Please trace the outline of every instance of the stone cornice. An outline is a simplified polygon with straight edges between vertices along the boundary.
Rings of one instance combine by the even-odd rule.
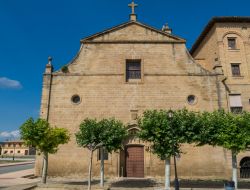
[[[95,73],[91,74],[79,73],[66,73],[68,74],[62,73],[52,73],[53,76],[63,76],[67,77],[74,76],[124,76],[124,74],[122,73],[114,74],[116,73]],[[168,73],[170,74],[165,73],[167,74],[159,73],[145,73],[142,75],[147,76],[217,76],[221,74],[211,73],[192,73],[180,74]],[[48,74],[43,74],[46,75]]]
[[[84,41],[84,44],[170,44],[174,43],[181,44],[185,44],[186,41],[185,40],[181,41],[173,41],[169,40],[150,41],[151,40],[140,41],[130,40],[132,41],[123,40],[125,41],[117,40],[114,40],[110,41]]]

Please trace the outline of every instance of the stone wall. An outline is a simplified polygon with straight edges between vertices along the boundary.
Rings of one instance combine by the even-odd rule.
[[[221,82],[223,76],[207,71],[194,61],[187,51],[185,44],[167,33],[167,38],[162,34],[135,24],[131,30],[127,30],[125,39],[124,29],[112,31],[103,38],[99,37],[91,42],[82,45],[80,51],[76,57],[68,66],[69,72],[65,73],[59,71],[51,73],[46,71],[44,78],[41,108],[41,117],[47,118],[51,124],[69,129],[71,133],[71,141],[66,145],[61,146],[57,154],[49,156],[49,175],[56,176],[69,176],[80,177],[87,176],[89,154],[87,150],[77,146],[74,134],[78,129],[81,122],[86,118],[95,118],[100,119],[114,117],[128,125],[135,122],[132,115],[135,111],[140,117],[146,109],[178,109],[186,107],[191,110],[205,110],[210,111],[218,109],[219,99],[223,108],[227,109],[226,92],[224,86]],[[196,148],[187,144],[183,149],[185,153],[178,162],[178,166],[181,178],[217,178],[223,176],[229,176],[230,160],[228,153],[219,148],[206,147]],[[145,160],[144,165],[145,176],[160,177],[164,175],[164,163],[146,149],[147,143],[138,142],[145,146]],[[127,59],[140,59],[142,64],[142,79],[136,82],[125,82],[125,65]],[[121,158],[119,153],[113,153],[105,163],[106,176],[121,176]],[[93,167],[95,176],[99,175],[99,163],[95,152]],[[188,104],[187,99],[188,95],[195,95],[198,101],[193,105]],[[107,42],[111,39],[116,40],[138,39],[142,41],[132,42]],[[41,159],[39,156],[36,163],[36,174],[41,173]],[[79,95],[81,99],[79,104],[71,103],[72,95]],[[152,42],[144,40],[149,38]]]

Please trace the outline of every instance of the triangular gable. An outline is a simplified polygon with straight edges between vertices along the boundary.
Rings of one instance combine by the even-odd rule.
[[[99,43],[112,42],[176,42],[183,43],[186,41],[185,40],[181,38],[171,34],[151,27],[136,21],[130,21],[112,28],[96,34],[88,37],[81,40],[82,43],[101,42]]]

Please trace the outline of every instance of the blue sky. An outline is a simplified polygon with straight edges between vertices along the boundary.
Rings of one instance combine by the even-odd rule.
[[[29,117],[33,117],[37,118],[39,114],[42,84],[42,75],[49,55],[53,56],[53,64],[56,70],[70,61],[78,51],[80,45],[79,40],[82,38],[95,33],[127,21],[130,10],[127,5],[132,0],[75,0],[71,1],[67,0],[10,0],[6,1],[0,0],[0,106],[0,132],[5,132],[0,135],[0,139],[16,136],[16,131],[23,122]],[[187,39],[187,47],[190,48],[204,27],[213,16],[250,16],[249,8],[250,4],[250,0],[238,0],[237,3],[232,0],[209,0],[205,1],[197,0],[135,0],[140,5],[136,10],[138,17],[138,21],[152,26],[161,29],[162,25],[168,22],[174,34]]]

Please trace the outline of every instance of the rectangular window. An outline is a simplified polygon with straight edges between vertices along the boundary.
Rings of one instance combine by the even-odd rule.
[[[107,149],[104,148],[104,152],[103,157],[104,155],[104,160],[108,160],[108,154],[109,154],[107,150]],[[100,159],[101,161],[101,148],[99,148],[98,151],[97,156],[99,161]]]
[[[232,107],[230,108],[232,113],[236,114],[240,114],[242,111],[242,107]]]
[[[231,64],[232,76],[240,76],[241,75],[240,72],[240,64],[236,63],[233,63]]]
[[[240,94],[233,94],[229,95],[230,108],[231,112],[236,114],[241,113],[243,109],[242,105],[241,96]]]
[[[236,38],[228,38],[228,48],[231,49],[236,49]]]
[[[141,60],[127,60],[126,63],[126,79],[127,83],[130,79],[141,79]]]

